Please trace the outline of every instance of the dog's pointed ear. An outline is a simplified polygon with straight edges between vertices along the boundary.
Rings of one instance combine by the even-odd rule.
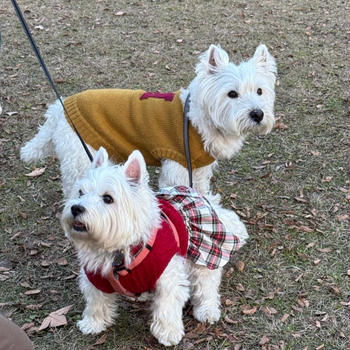
[[[136,150],[129,155],[128,159],[124,165],[124,171],[127,178],[130,182],[138,184],[142,183],[145,179],[148,179],[148,174],[145,161],[140,151]]]
[[[93,159],[91,167],[93,168],[97,168],[103,166],[107,166],[108,164],[108,154],[106,150],[101,146],[94,156]]]
[[[210,45],[209,49],[200,56],[200,62],[197,66],[197,73],[199,72],[198,71],[204,68],[206,72],[212,74],[216,73],[219,69],[225,67],[229,62],[229,57],[226,51],[222,49],[220,45]]]
[[[277,68],[275,60],[271,54],[269,52],[267,48],[264,44],[260,44],[257,48],[252,59],[253,59],[259,71],[261,71],[264,75],[270,79],[273,84],[275,83],[277,72]]]

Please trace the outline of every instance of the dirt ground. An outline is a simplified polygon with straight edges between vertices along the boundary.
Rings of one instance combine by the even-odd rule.
[[[221,288],[222,302],[222,318],[216,325],[197,324],[188,305],[184,311],[186,336],[175,349],[249,349],[294,350],[349,349],[349,199],[349,2],[324,0],[261,1],[151,0],[62,0],[33,1],[21,0],[20,5],[61,94],[69,95],[88,88],[142,88],[149,91],[173,91],[187,86],[193,77],[198,55],[214,43],[221,45],[236,63],[251,56],[259,43],[265,43],[277,61],[278,67],[275,114],[278,119],[271,135],[249,137],[239,155],[230,161],[221,162],[213,183],[214,189],[222,194],[224,206],[235,209],[247,226],[251,239],[226,268]],[[83,301],[77,286],[78,265],[72,245],[64,237],[59,223],[62,195],[57,161],[52,157],[42,164],[24,165],[19,158],[19,150],[22,144],[33,137],[48,105],[56,98],[48,85],[9,1],[0,0],[0,25],[2,44],[0,55],[0,145],[0,311],[25,328],[37,349],[163,349],[149,333],[150,318],[147,305],[121,300],[118,320],[106,333],[96,336],[83,336],[75,325],[83,310]],[[49,313],[73,304],[66,315],[67,325],[38,331],[38,327]],[[34,177],[25,176],[36,168],[45,169],[42,175]]]

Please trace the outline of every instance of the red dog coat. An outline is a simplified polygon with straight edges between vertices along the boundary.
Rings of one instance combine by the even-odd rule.
[[[178,254],[182,256],[186,256],[188,241],[188,236],[186,228],[181,215],[166,201],[159,199],[160,208],[165,217],[162,219],[161,226],[152,236],[144,247],[133,247],[132,251],[137,254],[127,270],[119,265],[112,268],[106,277],[102,276],[100,272],[95,273],[85,270],[86,275],[91,283],[98,289],[105,293],[111,293],[116,292],[130,296],[136,296],[147,291],[153,290],[158,279],[174,255]]]

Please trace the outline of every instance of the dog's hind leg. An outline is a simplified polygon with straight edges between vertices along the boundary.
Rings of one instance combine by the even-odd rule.
[[[63,113],[63,109],[59,101],[57,101],[50,106],[45,114],[46,118],[44,125],[40,126],[38,132],[33,139],[26,143],[26,145],[21,148],[20,155],[22,160],[26,162],[35,162],[40,160],[46,157],[54,154],[54,145],[52,141],[54,134],[57,128],[57,124],[60,117]]]
[[[221,280],[222,268],[211,270],[203,266],[191,264],[190,272],[191,290],[191,302],[193,306],[193,314],[196,319],[201,322],[206,322],[213,323],[219,320],[221,312],[220,309],[220,301],[219,288]]]
[[[178,256],[174,256],[161,276],[157,281],[152,311],[153,320],[151,326],[151,331],[160,343],[166,346],[170,346],[178,344],[184,335],[184,327],[182,319],[182,310],[186,302],[189,298],[189,282],[182,257]]]
[[[86,306],[83,313],[83,319],[77,322],[77,324],[82,333],[87,334],[97,334],[103,331],[113,323],[116,313],[117,306],[115,302],[116,294],[107,294],[102,292],[93,286],[88,279],[83,269],[80,274],[80,288],[86,301]]]

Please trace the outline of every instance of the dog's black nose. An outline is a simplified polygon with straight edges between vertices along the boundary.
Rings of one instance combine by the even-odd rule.
[[[249,114],[250,118],[256,122],[256,123],[260,123],[262,121],[264,114],[264,112],[260,109],[256,109],[252,110]]]
[[[71,212],[73,216],[74,217],[78,216],[78,215],[83,213],[85,212],[85,208],[83,206],[79,205],[73,205],[71,208]]]

